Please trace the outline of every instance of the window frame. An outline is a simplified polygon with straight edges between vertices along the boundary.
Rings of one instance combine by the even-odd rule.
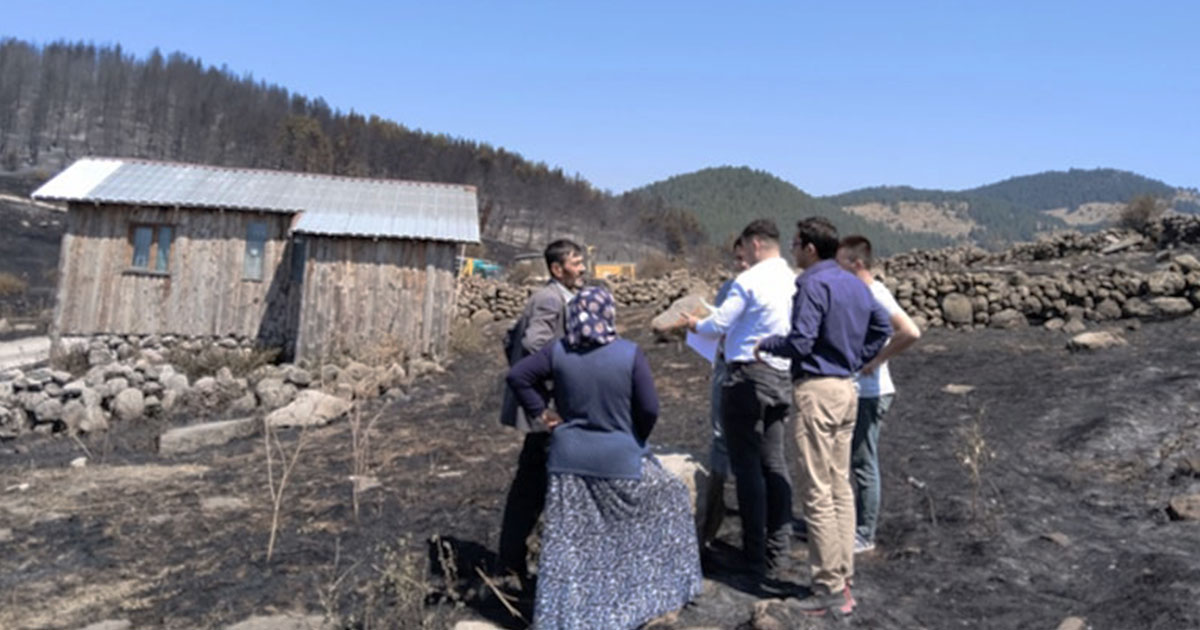
[[[246,223],[245,238],[245,247],[243,251],[242,272],[242,280],[249,282],[263,282],[265,278],[266,266],[266,247],[270,240],[270,226],[267,220],[253,219]],[[261,241],[258,241],[259,249],[257,277],[249,273],[248,265],[251,259],[251,252],[252,242],[252,232],[256,226],[262,226],[261,235]]]
[[[127,258],[128,264],[126,268],[126,273],[141,275],[166,276],[171,275],[171,258],[174,240],[177,233],[176,224],[162,222],[130,222],[128,233],[129,254]],[[149,242],[146,247],[144,265],[137,264],[139,258],[138,233],[144,229],[150,230]],[[162,261],[162,268],[159,268],[164,232],[166,236],[166,256]]]

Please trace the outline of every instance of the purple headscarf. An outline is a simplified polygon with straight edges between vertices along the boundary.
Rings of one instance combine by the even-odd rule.
[[[568,304],[566,342],[569,348],[580,349],[608,344],[616,338],[615,317],[615,308],[612,296],[608,290],[602,287],[585,287]]]

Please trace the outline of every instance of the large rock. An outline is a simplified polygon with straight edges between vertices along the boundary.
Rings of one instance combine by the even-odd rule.
[[[125,421],[134,420],[141,417],[145,411],[145,397],[141,390],[131,387],[123,390],[114,398],[112,405],[113,414],[119,419]]]
[[[88,352],[87,360],[89,366],[101,366],[110,364],[116,361],[116,356],[112,351],[106,348],[94,348]]]
[[[314,390],[302,390],[290,404],[272,412],[267,416],[266,420],[269,425],[275,427],[322,426],[343,415],[349,411],[352,405],[349,401]]]
[[[1122,346],[1127,345],[1127,341],[1118,333],[1111,331],[1095,331],[1091,332],[1086,332],[1075,336],[1067,342],[1067,348],[1072,351],[1093,351]]]
[[[1098,319],[1102,320],[1112,320],[1119,319],[1122,315],[1122,310],[1121,306],[1116,300],[1109,298],[1105,298],[1096,305],[1095,310]]]
[[[273,377],[260,380],[255,389],[260,404],[267,409],[276,409],[284,406],[293,400],[296,394],[296,387],[289,383],[285,383],[282,379]]]
[[[294,365],[289,365],[284,370],[284,380],[288,383],[292,384],[299,388],[303,388],[307,387],[311,384],[313,379],[310,372],[304,369]]]
[[[181,393],[186,392],[190,388],[189,379],[185,374],[172,372],[163,372],[160,376],[160,381],[166,390]]]
[[[973,305],[970,298],[965,295],[958,293],[949,293],[942,301],[942,317],[946,322],[959,325],[968,325],[974,322],[974,312]]]
[[[1010,329],[1022,328],[1028,326],[1028,321],[1022,313],[1014,309],[1009,308],[1000,311],[991,316],[989,325],[993,328]]]
[[[108,429],[108,423],[99,405],[87,405],[79,400],[71,400],[63,406],[63,421],[69,432],[92,433]]]
[[[655,333],[664,333],[679,326],[685,315],[690,314],[698,318],[707,317],[710,312],[702,295],[693,294],[685,296],[673,302],[666,311],[662,312],[651,320],[651,326]]]
[[[208,446],[222,445],[234,440],[253,436],[259,425],[259,421],[253,417],[241,419],[213,422],[171,429],[161,435],[158,444],[160,454],[169,455],[192,452]]]
[[[1178,297],[1157,297],[1148,301],[1154,309],[1156,316],[1164,318],[1172,318],[1179,317],[1190,314],[1194,309],[1191,301],[1186,298]]]
[[[703,540],[704,528],[708,513],[709,507],[707,503],[709,495],[707,487],[711,477],[710,472],[689,454],[682,453],[655,454],[665,470],[682,481],[688,490],[690,503],[692,507],[698,541]]]
[[[106,382],[103,394],[104,398],[113,398],[123,391],[130,387],[129,381],[123,377],[115,377]]]
[[[1122,306],[1123,315],[1126,317],[1147,318],[1151,318],[1155,316],[1156,312],[1153,306],[1149,303],[1139,298],[1131,297]]]
[[[1200,521],[1200,494],[1178,496],[1171,499],[1168,506],[1168,515],[1174,520],[1179,520]]]
[[[1076,318],[1068,321],[1062,326],[1062,331],[1067,334],[1075,335],[1086,331],[1087,327],[1082,318]]]
[[[63,417],[63,405],[59,400],[52,398],[48,398],[40,403],[32,410],[38,422],[49,422],[61,420]]]
[[[252,391],[247,393],[231,402],[229,408],[232,413],[237,414],[248,414],[256,409],[258,402],[256,396]]]
[[[1186,281],[1183,275],[1177,272],[1167,271],[1156,271],[1148,275],[1146,279],[1147,289],[1151,295],[1159,296],[1168,295],[1174,295],[1186,287]]]
[[[1174,263],[1187,272],[1195,272],[1200,271],[1200,261],[1193,254],[1182,254],[1174,257],[1172,260]]]

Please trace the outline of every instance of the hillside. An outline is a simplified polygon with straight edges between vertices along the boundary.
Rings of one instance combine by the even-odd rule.
[[[823,215],[835,222],[843,233],[862,233],[872,239],[881,253],[888,254],[918,248],[939,247],[949,243],[950,239],[940,235],[909,232],[902,226],[895,228],[848,213],[826,199],[812,197],[793,185],[771,174],[746,167],[723,166],[677,176],[630,191],[630,196],[660,201],[667,206],[690,210],[716,243],[723,244],[734,236],[751,220],[762,217],[774,219],[785,236],[789,236],[797,220],[812,215]]]
[[[1030,239],[1044,231],[1069,227],[1088,228],[1111,223],[1129,200],[1140,195],[1150,195],[1164,199],[1177,212],[1200,213],[1196,191],[1169,186],[1163,182],[1130,172],[1113,169],[1070,169],[1009,178],[999,182],[961,191],[918,189],[905,186],[889,186],[866,188],[824,198],[845,211],[865,218],[883,221],[892,225],[903,224],[954,237],[968,236],[980,244],[995,245]]]
[[[634,261],[649,250],[678,249],[703,239],[693,219],[677,214],[664,221],[661,208],[632,197],[615,196],[596,189],[584,179],[487,143],[410,129],[397,122],[333,108],[323,100],[289,92],[286,88],[208,65],[179,52],[164,56],[156,50],[144,59],[131,56],[119,47],[61,42],[40,46],[13,39],[0,39],[0,172],[48,177],[80,157],[90,155],[130,157],[383,178],[462,183],[478,187],[483,237],[499,250],[509,252],[541,248],[548,239],[565,235],[596,244],[599,256]]]

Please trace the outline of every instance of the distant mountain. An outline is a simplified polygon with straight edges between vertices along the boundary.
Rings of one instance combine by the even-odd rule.
[[[886,254],[917,248],[941,247],[953,240],[940,234],[910,232],[901,227],[893,227],[843,211],[838,205],[826,199],[810,196],[792,184],[766,172],[745,167],[722,166],[680,175],[630,191],[627,195],[658,201],[667,207],[683,209],[694,214],[714,242],[723,246],[748,223],[757,218],[770,218],[776,221],[785,239],[790,239],[797,221],[808,216],[822,215],[833,221],[843,234],[860,233],[871,238],[880,252]]]
[[[1193,190],[1172,187],[1163,182],[1130,172],[1114,169],[1073,169],[1014,177],[995,183],[961,191],[930,190],[899,186],[866,188],[824,198],[848,213],[892,226],[966,239],[980,244],[997,246],[1020,240],[1029,240],[1044,231],[1071,227],[1085,229],[1111,223],[1130,199],[1142,195],[1152,195],[1163,199],[1177,212],[1200,213],[1200,196]]]

